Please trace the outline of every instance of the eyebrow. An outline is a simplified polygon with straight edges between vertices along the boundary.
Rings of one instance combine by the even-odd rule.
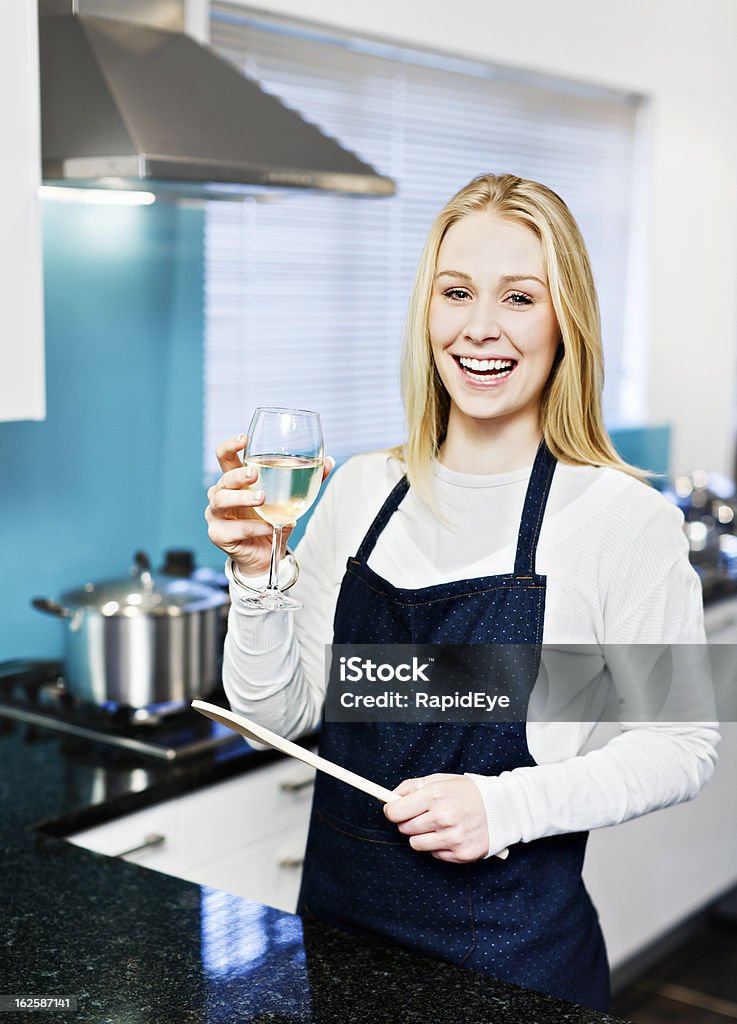
[[[536,276],[529,274],[520,274],[516,275],[501,275],[499,279],[499,283],[509,283],[527,280],[533,280],[545,287],[547,287],[546,283]],[[472,279],[470,275],[460,271],[450,269],[438,272],[435,276],[435,280],[443,276],[447,276],[456,277],[464,280],[471,281]]]

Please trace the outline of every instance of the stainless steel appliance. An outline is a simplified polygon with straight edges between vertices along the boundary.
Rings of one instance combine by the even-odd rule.
[[[318,189],[364,195],[393,195],[395,184],[262,88],[219,54],[180,31],[171,31],[173,13],[182,11],[182,0],[115,0],[39,0],[39,22],[43,171],[46,183],[120,189],[152,188],[161,195],[207,198],[240,198],[265,186]]]
[[[141,712],[141,717],[155,708],[157,715],[187,707],[194,697],[205,697],[218,687],[227,595],[223,591],[188,578],[152,573],[147,556],[139,551],[129,575],[123,579],[87,584],[62,594],[59,602],[37,597],[32,603],[38,610],[58,616],[65,626],[64,673],[68,690],[79,702],[106,707],[122,707]]]

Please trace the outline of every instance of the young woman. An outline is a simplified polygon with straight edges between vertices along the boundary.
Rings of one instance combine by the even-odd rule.
[[[688,560],[681,514],[617,456],[602,424],[603,361],[597,298],[584,242],[566,204],[546,186],[510,175],[480,175],[449,201],[430,230],[410,301],[403,368],[408,440],[401,448],[353,457],[335,473],[298,546],[300,610],[292,615],[248,610],[239,600],[268,566],[270,529],[252,510],[261,501],[238,457],[245,438],[233,438],[217,450],[223,476],[210,491],[209,537],[227,553],[233,601],[224,656],[224,684],[232,707],[284,735],[298,736],[320,723],[325,691],[325,644],[417,643],[496,644],[593,644],[620,653],[628,644],[704,643],[701,585]],[[372,933],[443,960],[605,1011],[609,1001],[609,970],[598,917],[580,877],[588,832],[695,796],[714,770],[717,723],[620,723],[620,734],[599,750],[580,753],[595,723],[322,723],[320,753],[398,793],[386,806],[318,772],[298,911],[351,931]],[[621,652],[594,681],[620,692],[634,685]],[[492,856],[508,846],[508,859]]]

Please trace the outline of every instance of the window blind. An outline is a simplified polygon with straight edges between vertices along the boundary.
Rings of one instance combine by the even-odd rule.
[[[426,233],[437,212],[456,190],[481,171],[508,172],[543,181],[562,196],[579,222],[591,257],[601,305],[607,373],[605,412],[616,416],[622,408],[623,359],[632,196],[635,183],[637,97],[553,79],[359,41],[249,15],[239,6],[216,1],[211,8],[211,44],[268,90],[399,185],[393,198],[352,197],[284,190],[239,203],[210,202],[206,212],[205,467],[216,473],[215,444],[246,428],[252,411],[258,404],[310,408],[321,412],[328,452],[339,458],[400,443],[406,433],[398,383],[403,323],[411,284]]]

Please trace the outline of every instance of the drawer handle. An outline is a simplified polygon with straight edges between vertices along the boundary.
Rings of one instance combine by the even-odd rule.
[[[304,862],[304,857],[284,857],[279,860],[279,867],[289,869],[297,869],[302,867]]]
[[[314,777],[309,777],[300,781],[284,781],[280,783],[280,788],[286,792],[298,792],[308,788],[314,785]]]
[[[163,844],[166,836],[154,833],[146,835],[142,843],[119,853],[113,856],[124,857],[137,852]]]

